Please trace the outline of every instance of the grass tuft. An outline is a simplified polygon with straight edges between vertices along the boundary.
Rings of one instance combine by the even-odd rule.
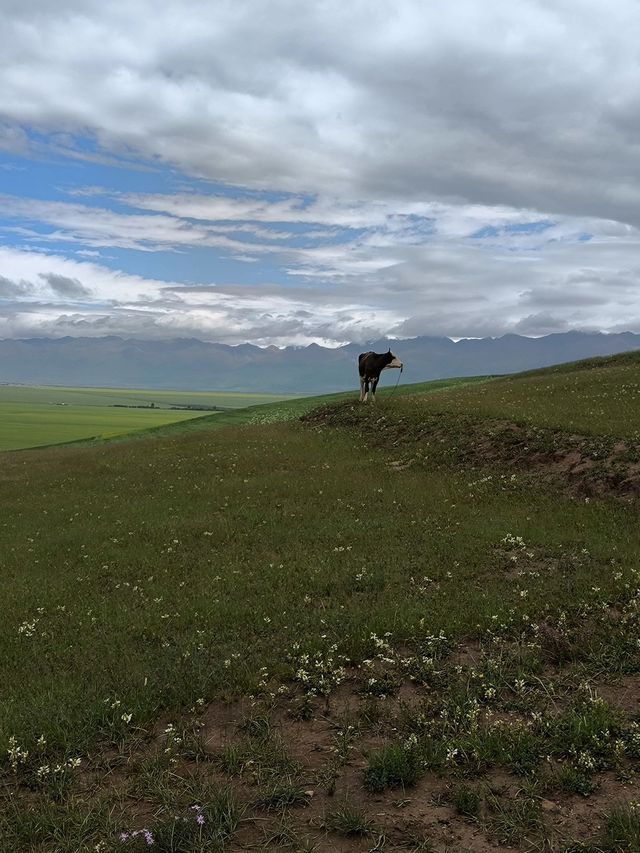
[[[454,787],[451,795],[453,804],[459,814],[469,817],[475,818],[479,817],[482,804],[482,797],[480,793],[477,789],[466,784],[459,784]]]
[[[371,792],[378,793],[390,788],[414,786],[423,774],[423,766],[417,750],[396,744],[390,744],[369,756],[369,765],[364,772],[364,787]]]
[[[348,836],[353,835],[368,835],[373,829],[373,821],[362,808],[348,802],[345,802],[326,814],[323,822],[326,829],[332,831]]]

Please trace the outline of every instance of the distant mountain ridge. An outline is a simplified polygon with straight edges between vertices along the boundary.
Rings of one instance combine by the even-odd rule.
[[[455,342],[448,338],[424,336],[403,340],[382,339],[363,344],[349,344],[332,350],[313,344],[306,347],[262,348],[249,344],[233,346],[186,337],[159,341],[125,339],[114,336],[95,338],[82,337],[11,339],[0,340],[0,383],[82,386],[315,394],[354,388],[358,385],[356,362],[358,353],[368,350],[382,351],[390,347],[406,364],[401,381],[408,383],[447,377],[511,373],[564,362],[640,349],[640,333],[567,332],[532,338],[511,334],[497,338],[463,339]],[[397,380],[395,372],[383,375],[381,387]]]

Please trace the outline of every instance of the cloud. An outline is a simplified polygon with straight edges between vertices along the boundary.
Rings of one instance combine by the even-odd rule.
[[[13,281],[1,275],[0,276],[0,299],[7,299],[5,300],[20,298],[29,293],[30,289],[28,284],[24,282]]]
[[[175,216],[134,212],[118,212],[108,208],[52,200],[26,199],[8,195],[0,195],[4,218],[8,221],[30,222],[31,228],[23,226],[5,227],[4,231],[12,231],[43,242],[80,243],[87,246],[132,249],[149,252],[198,247],[214,247],[238,253],[252,252],[266,254],[285,250],[277,244],[294,236],[286,231],[262,228],[255,224],[246,223],[208,224],[197,223]]]
[[[513,328],[514,332],[524,335],[540,336],[555,333],[566,332],[569,328],[569,324],[564,320],[554,316],[547,312],[540,312],[540,313],[528,315],[517,322]]]
[[[472,239],[462,246],[457,242],[402,247],[394,263],[382,268],[376,262],[357,273],[338,258],[333,263],[343,271],[331,282],[311,276],[298,288],[282,283],[185,285],[121,273],[87,260],[72,260],[51,254],[0,249],[0,292],[8,301],[0,307],[0,337],[116,334],[152,338],[190,336],[232,344],[251,340],[262,345],[313,342],[335,345],[353,340],[363,341],[389,334],[398,337],[425,334],[472,337],[516,332],[537,335],[560,329],[640,330],[640,318],[637,312],[637,282],[640,269],[640,239],[622,246],[596,241],[585,245],[559,241],[547,248],[548,257],[543,264],[538,251],[518,253],[488,251]]]
[[[636,47],[640,33],[640,8],[631,0],[619,0],[604,7],[593,0],[549,2],[496,0],[481,7],[473,0],[442,6],[402,0],[392,6],[355,3],[294,4],[291,0],[274,0],[267,11],[262,3],[194,3],[186,15],[183,3],[82,3],[64,0],[54,8],[43,4],[13,5],[4,14],[4,47],[0,70],[0,112],[11,127],[31,127],[58,134],[58,143],[72,150],[74,134],[92,132],[98,151],[172,164],[189,173],[248,187],[330,193],[358,198],[451,199],[637,222],[640,197],[634,142],[639,103]]]
[[[81,284],[78,279],[52,273],[39,273],[39,275],[49,286],[54,293],[62,297],[79,298],[87,298],[90,294],[90,290]]]
[[[372,310],[366,303],[340,292],[333,300],[319,294],[293,294],[278,284],[263,288],[223,288],[213,285],[197,288],[116,273],[98,264],[42,254],[0,248],[0,268],[11,274],[7,281],[14,282],[20,269],[29,285],[28,299],[12,290],[13,301],[0,305],[0,337],[14,337],[115,334],[156,339],[180,336],[193,336],[230,343],[252,340],[260,344],[311,343],[337,344],[355,337],[380,335],[382,329],[397,323],[397,312],[382,307]],[[83,289],[81,309],[78,304],[77,283]]]
[[[8,2],[3,9],[3,51],[0,57],[0,150],[48,164],[73,157],[77,178],[61,190],[1,195],[3,234],[24,249],[0,251],[0,298],[6,300],[0,334],[189,334],[230,342],[340,342],[388,333],[470,335],[566,328],[637,329],[636,292],[640,261],[640,179],[637,168],[640,8],[633,0],[575,0],[437,4],[400,0],[395,4],[273,1],[192,3],[188,15],[182,2],[62,0],[57,4]],[[118,163],[149,171],[129,190],[126,170],[114,189],[98,167]],[[172,253],[171,281],[159,282],[162,253]]]

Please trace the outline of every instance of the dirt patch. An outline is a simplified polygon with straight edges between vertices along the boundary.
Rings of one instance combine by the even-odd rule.
[[[625,711],[630,717],[634,717],[640,713],[640,675],[622,676],[619,680],[613,683],[595,683],[594,687],[598,694],[608,703]]]
[[[586,841],[597,836],[602,828],[604,814],[616,806],[623,805],[637,799],[639,792],[635,782],[620,782],[612,772],[601,776],[597,790],[587,797],[560,798],[554,802],[554,810],[550,813],[553,818],[554,829],[558,835],[569,840]]]
[[[246,701],[229,702],[216,701],[198,710],[197,718],[176,731],[197,730],[202,750],[194,755],[187,749],[177,756],[170,769],[171,787],[197,792],[206,781],[218,790],[231,789],[245,810],[237,830],[225,848],[231,851],[275,849],[313,850],[317,853],[367,853],[374,850],[398,851],[422,848],[437,853],[529,850],[544,837],[542,849],[559,853],[572,843],[586,843],[599,835],[606,815],[613,807],[640,799],[633,777],[623,780],[610,770],[593,776],[597,787],[588,797],[564,793],[556,786],[526,794],[527,779],[505,767],[493,766],[480,775],[464,775],[454,766],[426,771],[413,786],[400,786],[377,793],[365,789],[365,775],[372,754],[397,739],[404,705],[418,702],[425,690],[403,682],[395,696],[377,702],[382,714],[376,723],[362,715],[367,701],[359,692],[359,680],[354,676],[339,686],[327,701],[319,698],[310,709],[310,719],[297,718],[291,697],[264,706]],[[167,720],[160,721],[152,737],[125,761],[115,753],[102,756],[102,768],[111,770],[111,785],[121,785],[124,825],[129,828],[151,827],[161,812],[151,789],[139,786],[138,776],[146,759],[160,752],[166,740]],[[631,718],[640,708],[640,674],[594,685],[598,694]],[[485,650],[478,641],[469,640],[450,652],[446,664],[471,670],[480,664]],[[305,796],[283,808],[271,808],[261,799],[272,781],[295,785]],[[505,827],[523,802],[534,803],[535,820],[516,838],[504,840]],[[223,769],[215,757],[235,747],[256,750],[244,767]],[[478,792],[480,805],[475,817],[460,812],[455,795],[462,787]],[[491,711],[492,725],[504,718],[505,730],[516,721],[523,731],[529,714],[521,709]],[[350,831],[345,809],[361,818],[363,829]],[[542,778],[563,766],[552,762],[540,768]],[[260,751],[264,738],[274,743],[272,755]],[[292,763],[285,771],[281,769],[282,748]],[[481,727],[488,722],[484,711],[479,718]],[[343,829],[336,828],[343,814]]]
[[[327,765],[333,753],[333,725],[325,718],[319,717],[306,721],[292,719],[286,711],[279,711],[274,714],[272,726],[274,732],[278,734],[287,746],[290,757],[306,770],[311,770],[315,771]]]
[[[302,697],[299,685],[255,699],[195,705],[182,721],[163,717],[126,757],[112,749],[98,756],[81,792],[92,796],[108,788],[120,825],[129,830],[161,825],[175,815],[191,815],[195,805],[214,801],[218,793],[230,791],[242,814],[226,849],[235,850],[393,851],[424,849],[433,853],[546,850],[557,853],[598,838],[613,808],[640,800],[632,722],[640,708],[640,674],[606,680],[599,668],[587,691],[581,674],[571,673],[572,654],[564,632],[550,620],[534,627],[539,660],[522,691],[512,688],[530,648],[525,637],[472,639],[440,645],[432,681],[415,684],[406,663],[416,657],[413,646],[386,649],[374,666],[387,666],[395,684],[387,698],[366,693],[371,667],[349,666],[346,679],[326,697]],[[507,563],[514,548],[526,565],[526,548],[514,537],[499,547]],[[472,686],[496,670],[491,693]],[[597,761],[586,774],[578,760],[590,750]],[[592,633],[597,625],[580,616],[580,629]],[[613,738],[630,746],[614,752]],[[622,618],[624,610],[613,610],[606,618]],[[613,714],[599,701],[600,697],[620,712]],[[419,759],[417,772],[407,754]],[[483,668],[493,659],[494,669]]]
[[[202,719],[203,725],[200,737],[200,741],[205,752],[209,755],[215,755],[233,742],[237,735],[238,727],[251,711],[251,704],[248,700],[229,703],[218,702],[210,704],[206,709]]]
[[[483,657],[483,647],[481,641],[476,639],[469,639],[459,643],[456,649],[451,653],[450,658],[452,665],[457,666],[475,667],[480,663]]]

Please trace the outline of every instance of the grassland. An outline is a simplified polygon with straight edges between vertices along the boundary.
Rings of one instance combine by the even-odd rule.
[[[103,439],[191,419],[202,415],[202,411],[181,411],[172,407],[216,407],[230,409],[274,402],[282,398],[275,395],[266,395],[214,392],[152,391],[103,388],[68,388],[49,386],[20,386],[0,385],[0,451],[63,443],[86,439]]]
[[[227,408],[231,409],[276,402],[283,399],[282,395],[232,392],[135,389],[49,386],[0,385],[0,403],[39,403],[49,405],[113,406],[118,405],[147,406],[153,403],[159,408],[198,406]]]
[[[640,695],[640,539],[636,502],[604,496],[584,500],[534,471],[469,451],[478,422],[495,436],[506,419],[571,440],[579,432],[612,442],[634,440],[626,419],[600,405],[601,385],[633,411],[635,397],[625,391],[640,379],[640,366],[613,360],[603,367],[568,369],[450,389],[430,386],[362,408],[341,397],[301,423],[312,402],[296,401],[231,414],[248,420],[222,429],[217,416],[134,441],[3,454],[0,475],[0,548],[5,614],[0,630],[2,668],[0,850],[64,851],[273,849],[331,851],[470,850],[638,851],[640,831],[635,789],[640,750],[637,714]],[[595,371],[605,371],[563,410],[545,411],[577,377]]]
[[[623,437],[640,442],[640,357],[636,351],[627,354],[578,362],[561,369],[554,367],[515,376],[497,379],[490,383],[467,387],[462,393],[444,393],[435,398],[425,398],[424,402],[433,411],[464,413],[511,420],[515,422],[584,433]]]
[[[30,448],[85,441],[92,444],[100,444],[117,438],[144,437],[145,433],[161,436],[181,433],[185,430],[213,429],[244,424],[267,424],[295,419],[319,404],[353,398],[353,391],[312,397],[283,397],[278,395],[225,392],[158,391],[103,388],[70,388],[50,386],[20,386],[0,385],[0,451]],[[442,389],[482,381],[485,377],[439,380],[407,386],[380,388],[379,397],[435,392]],[[221,410],[207,416],[202,410],[180,411],[176,407],[217,407]]]

